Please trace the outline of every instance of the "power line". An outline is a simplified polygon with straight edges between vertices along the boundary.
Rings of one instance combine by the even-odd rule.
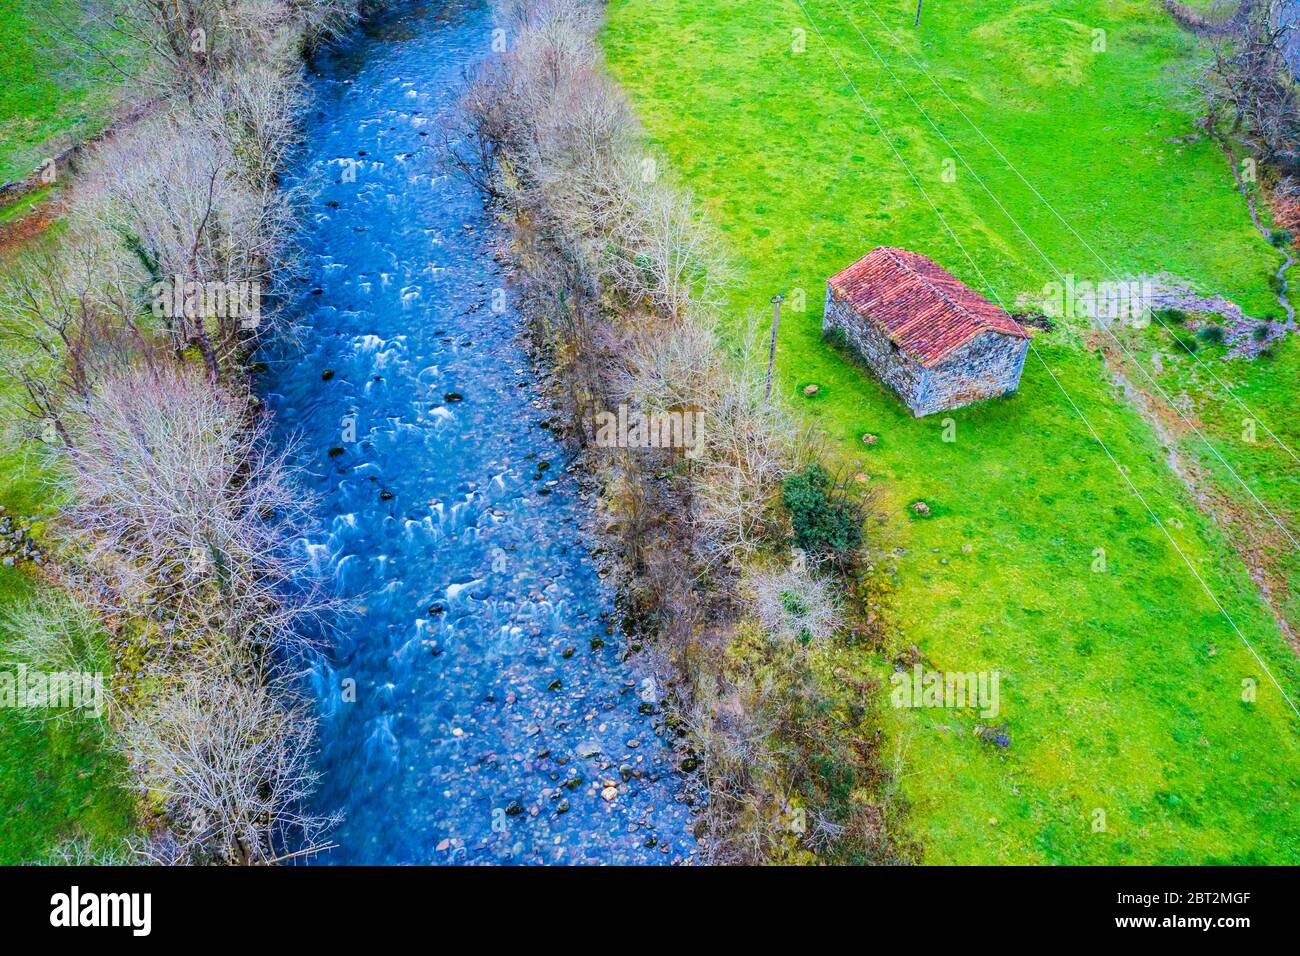
[[[918,111],[1008,220],[1024,238],[1053,273],[1064,282],[1066,278],[1037,243],[972,167],[961,152],[948,138],[902,82],[868,37],[864,34],[851,14],[846,11],[841,0],[835,0],[836,4],[871,52]],[[1287,526],[1276,516],[1173,400],[1132,352],[1104,321],[1099,325],[1142,373],[1152,386],[1214,455],[1226,469],[1276,525],[1295,550],[1300,551],[1300,544]]]
[[[1201,587],[1296,715],[1300,718],[1300,711],[1260,656],[1209,587],[1165,526],[1114,456],[1030,339],[1028,346],[1117,471],[1186,564]],[[808,12],[803,0],[795,0],[864,110],[890,148],[896,158],[987,290],[1005,308],[1001,300],[906,161],[828,43],[821,29]]]
[[[965,121],[1039,200],[1112,276],[1119,280],[1119,274],[1074,228],[1002,152],[969,117],[949,95],[943,87],[916,58],[879,15],[868,0],[864,0],[864,4],[897,47],[904,52],[914,65],[930,82]],[[1270,437],[1296,462],[1300,464],[1300,457],[1278,437],[1260,416],[1246,405],[1183,340],[1175,335],[1175,339],[1184,349],[1244,411],[1261,424]],[[866,40],[852,15],[847,13],[841,4],[836,0],[841,10],[853,25],[855,30]],[[1149,310],[1160,326],[1172,335],[1173,331],[1159,316],[1154,310]],[[1230,294],[1252,293],[1259,290],[1232,290]],[[1220,296],[1229,293],[1221,290]]]

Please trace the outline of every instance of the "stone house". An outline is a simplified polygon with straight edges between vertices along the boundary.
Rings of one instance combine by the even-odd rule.
[[[916,417],[965,406],[979,400],[1013,392],[1018,385],[1029,344],[1029,334],[1005,311],[976,293],[928,258],[901,248],[879,247],[828,280],[823,331],[838,330],[884,382],[896,392]]]

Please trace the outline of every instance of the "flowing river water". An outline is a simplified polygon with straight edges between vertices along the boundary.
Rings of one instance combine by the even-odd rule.
[[[521,319],[508,303],[506,278],[490,253],[495,226],[472,187],[438,165],[437,117],[452,107],[464,74],[491,49],[493,28],[486,2],[413,3],[382,16],[312,64],[312,109],[293,179],[318,184],[299,238],[306,274],[287,307],[290,331],[267,348],[260,386],[281,440],[297,440],[296,455],[319,499],[320,532],[297,544],[356,611],[339,617],[309,675],[321,716],[319,810],[345,813],[331,835],[338,848],[315,858],[332,863],[665,863],[687,861],[696,848],[675,762],[638,675],[624,662],[610,588],[598,576],[581,488],[530,389],[529,358],[520,343]]]

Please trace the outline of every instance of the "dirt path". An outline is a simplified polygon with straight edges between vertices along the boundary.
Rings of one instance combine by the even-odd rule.
[[[1285,614],[1291,595],[1286,576],[1272,556],[1290,549],[1279,530],[1253,510],[1243,506],[1221,491],[1194,457],[1184,454],[1180,447],[1182,439],[1191,433],[1189,424],[1166,402],[1157,401],[1150,393],[1127,377],[1124,372],[1124,357],[1116,348],[1097,344],[1105,358],[1107,369],[1116,385],[1150,425],[1166,451],[1166,462],[1191,495],[1198,508],[1223,530],[1264,600],[1280,631],[1295,652],[1300,655],[1300,637]],[[1194,419],[1194,409],[1189,408],[1186,413]]]

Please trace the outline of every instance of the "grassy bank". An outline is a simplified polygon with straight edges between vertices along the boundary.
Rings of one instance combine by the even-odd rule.
[[[130,791],[124,787],[126,768],[119,756],[104,744],[99,728],[88,720],[42,722],[9,709],[0,713],[0,804],[6,811],[0,819],[0,865],[15,865],[45,859],[50,850],[78,837],[107,848],[118,843],[134,826]],[[33,595],[39,587],[23,572],[4,567],[0,572],[0,615],[15,603]],[[0,483],[0,502],[16,501],[14,482]],[[0,635],[0,654],[5,639]]]
[[[15,865],[42,859],[54,848],[78,837],[106,847],[119,842],[133,827],[132,798],[124,785],[126,768],[119,755],[104,743],[99,726],[89,719],[40,720],[16,710],[0,709],[0,808],[0,865]],[[48,515],[48,487],[43,480],[42,462],[31,447],[20,447],[0,453],[0,504],[10,516]],[[26,571],[11,567],[0,567],[0,619],[6,618],[14,607],[38,594],[43,586]],[[41,236],[22,252],[11,250],[0,264],[0,281],[22,256],[34,253],[41,244],[58,242],[57,227],[54,235]],[[7,643],[13,636],[0,627],[0,661],[7,661]]]
[[[103,845],[116,844],[134,826],[130,793],[123,787],[125,767],[119,756],[105,744],[97,724],[80,720],[39,721],[13,710],[0,710],[0,805],[6,810],[0,823],[0,864],[11,865],[42,859],[56,846],[78,837]],[[119,88],[108,64],[76,64],[53,29],[49,15],[70,16],[76,6],[67,0],[51,0],[39,15],[23,5],[8,5],[0,14],[0,114],[0,182],[22,178],[50,155],[106,126],[119,102]],[[11,516],[41,513],[46,497],[38,459],[26,447],[0,455],[0,502]],[[0,615],[38,593],[42,586],[24,571],[0,567]],[[50,193],[48,188],[30,194],[0,212],[0,223],[23,215]],[[33,248],[10,248],[0,263],[0,278]],[[9,636],[0,632],[0,659]],[[58,241],[48,236],[35,239],[33,245]]]
[[[7,4],[0,12],[0,49],[4,50],[0,70],[0,182],[23,178],[50,155],[106,126],[119,103],[121,92],[120,77],[106,60],[73,58],[67,40],[57,25],[58,20],[76,23],[76,4],[70,0],[44,0],[39,12],[24,4]],[[121,42],[103,36],[104,49],[115,55],[121,52]]]
[[[82,153],[61,219],[36,238],[50,252],[6,288],[0,310],[8,334],[4,381],[31,400],[6,407],[7,421],[33,440],[42,433],[51,470],[37,500],[61,536],[50,541],[52,562],[68,571],[70,609],[49,601],[13,630],[25,638],[14,652],[50,671],[115,671],[111,735],[33,738],[14,745],[41,757],[2,766],[5,802],[22,808],[13,837],[16,855],[31,857],[70,836],[102,837],[105,845],[130,826],[130,794],[147,794],[153,840],[136,848],[135,861],[242,864],[273,861],[288,847],[309,846],[330,820],[301,812],[317,778],[309,766],[315,722],[292,683],[288,656],[299,648],[295,622],[318,607],[287,586],[302,579],[283,542],[300,536],[305,498],[265,438],[266,423],[249,413],[245,360],[254,343],[240,312],[224,304],[158,324],[138,304],[156,277],[186,275],[188,283],[270,286],[286,247],[293,211],[276,175],[297,130],[302,50],[353,21],[356,10],[347,0],[196,5],[184,12],[146,3],[117,6],[105,32],[158,38],[131,86],[158,91],[157,109]],[[99,622],[112,629],[111,661],[83,639]],[[10,480],[37,478],[8,461]],[[95,70],[78,64],[77,78],[94,84]]]
[[[880,243],[913,248],[1009,303],[1065,273],[1093,280],[1164,271],[1258,312],[1275,307],[1265,279],[1279,257],[1254,231],[1216,146],[1173,142],[1191,129],[1179,94],[1193,47],[1160,10],[1138,2],[934,5],[915,34],[910,3],[738,2],[720,10],[699,0],[614,0],[603,39],[612,70],[630,93],[646,127],[727,239],[742,276],[730,300],[733,314],[756,311],[777,291],[791,296],[777,356],[781,385],[828,435],[846,466],[867,476],[890,520],[876,537],[897,563],[896,645],[916,645],[935,669],[1000,671],[1007,749],[984,743],[973,711],[893,711],[892,746],[903,757],[902,787],[929,862],[1294,862],[1300,859],[1300,722],[1256,661],[1252,647],[1293,696],[1300,690],[1300,670],[1231,546],[1170,471],[1153,430],[1118,392],[1082,329],[1065,324],[1037,339],[1017,396],[953,413],[956,441],[943,441],[943,415],[916,421],[868,374],[819,339],[825,278]],[[1088,244],[1071,233],[963,119],[958,106]],[[1292,389],[1261,370],[1252,374],[1284,404]],[[920,191],[919,180],[975,263],[973,268]],[[906,508],[919,499],[931,505],[930,519],[911,518]],[[854,666],[884,671],[886,661],[862,654]],[[1241,700],[1247,678],[1258,684],[1257,701]],[[907,49],[893,43],[873,8]]]
[[[1300,344],[1293,335],[1272,343],[1257,360],[1228,358],[1226,345],[1206,339],[1219,317],[1194,313],[1181,323],[1171,322],[1124,335],[1125,348],[1152,375],[1145,391],[1176,396],[1186,415],[1162,417],[1167,442],[1175,449],[1180,470],[1190,476],[1229,529],[1234,542],[1271,599],[1272,610],[1290,628],[1292,644],[1300,649],[1300,485],[1300,430],[1294,416],[1300,372]],[[1189,355],[1184,343],[1197,349]]]

